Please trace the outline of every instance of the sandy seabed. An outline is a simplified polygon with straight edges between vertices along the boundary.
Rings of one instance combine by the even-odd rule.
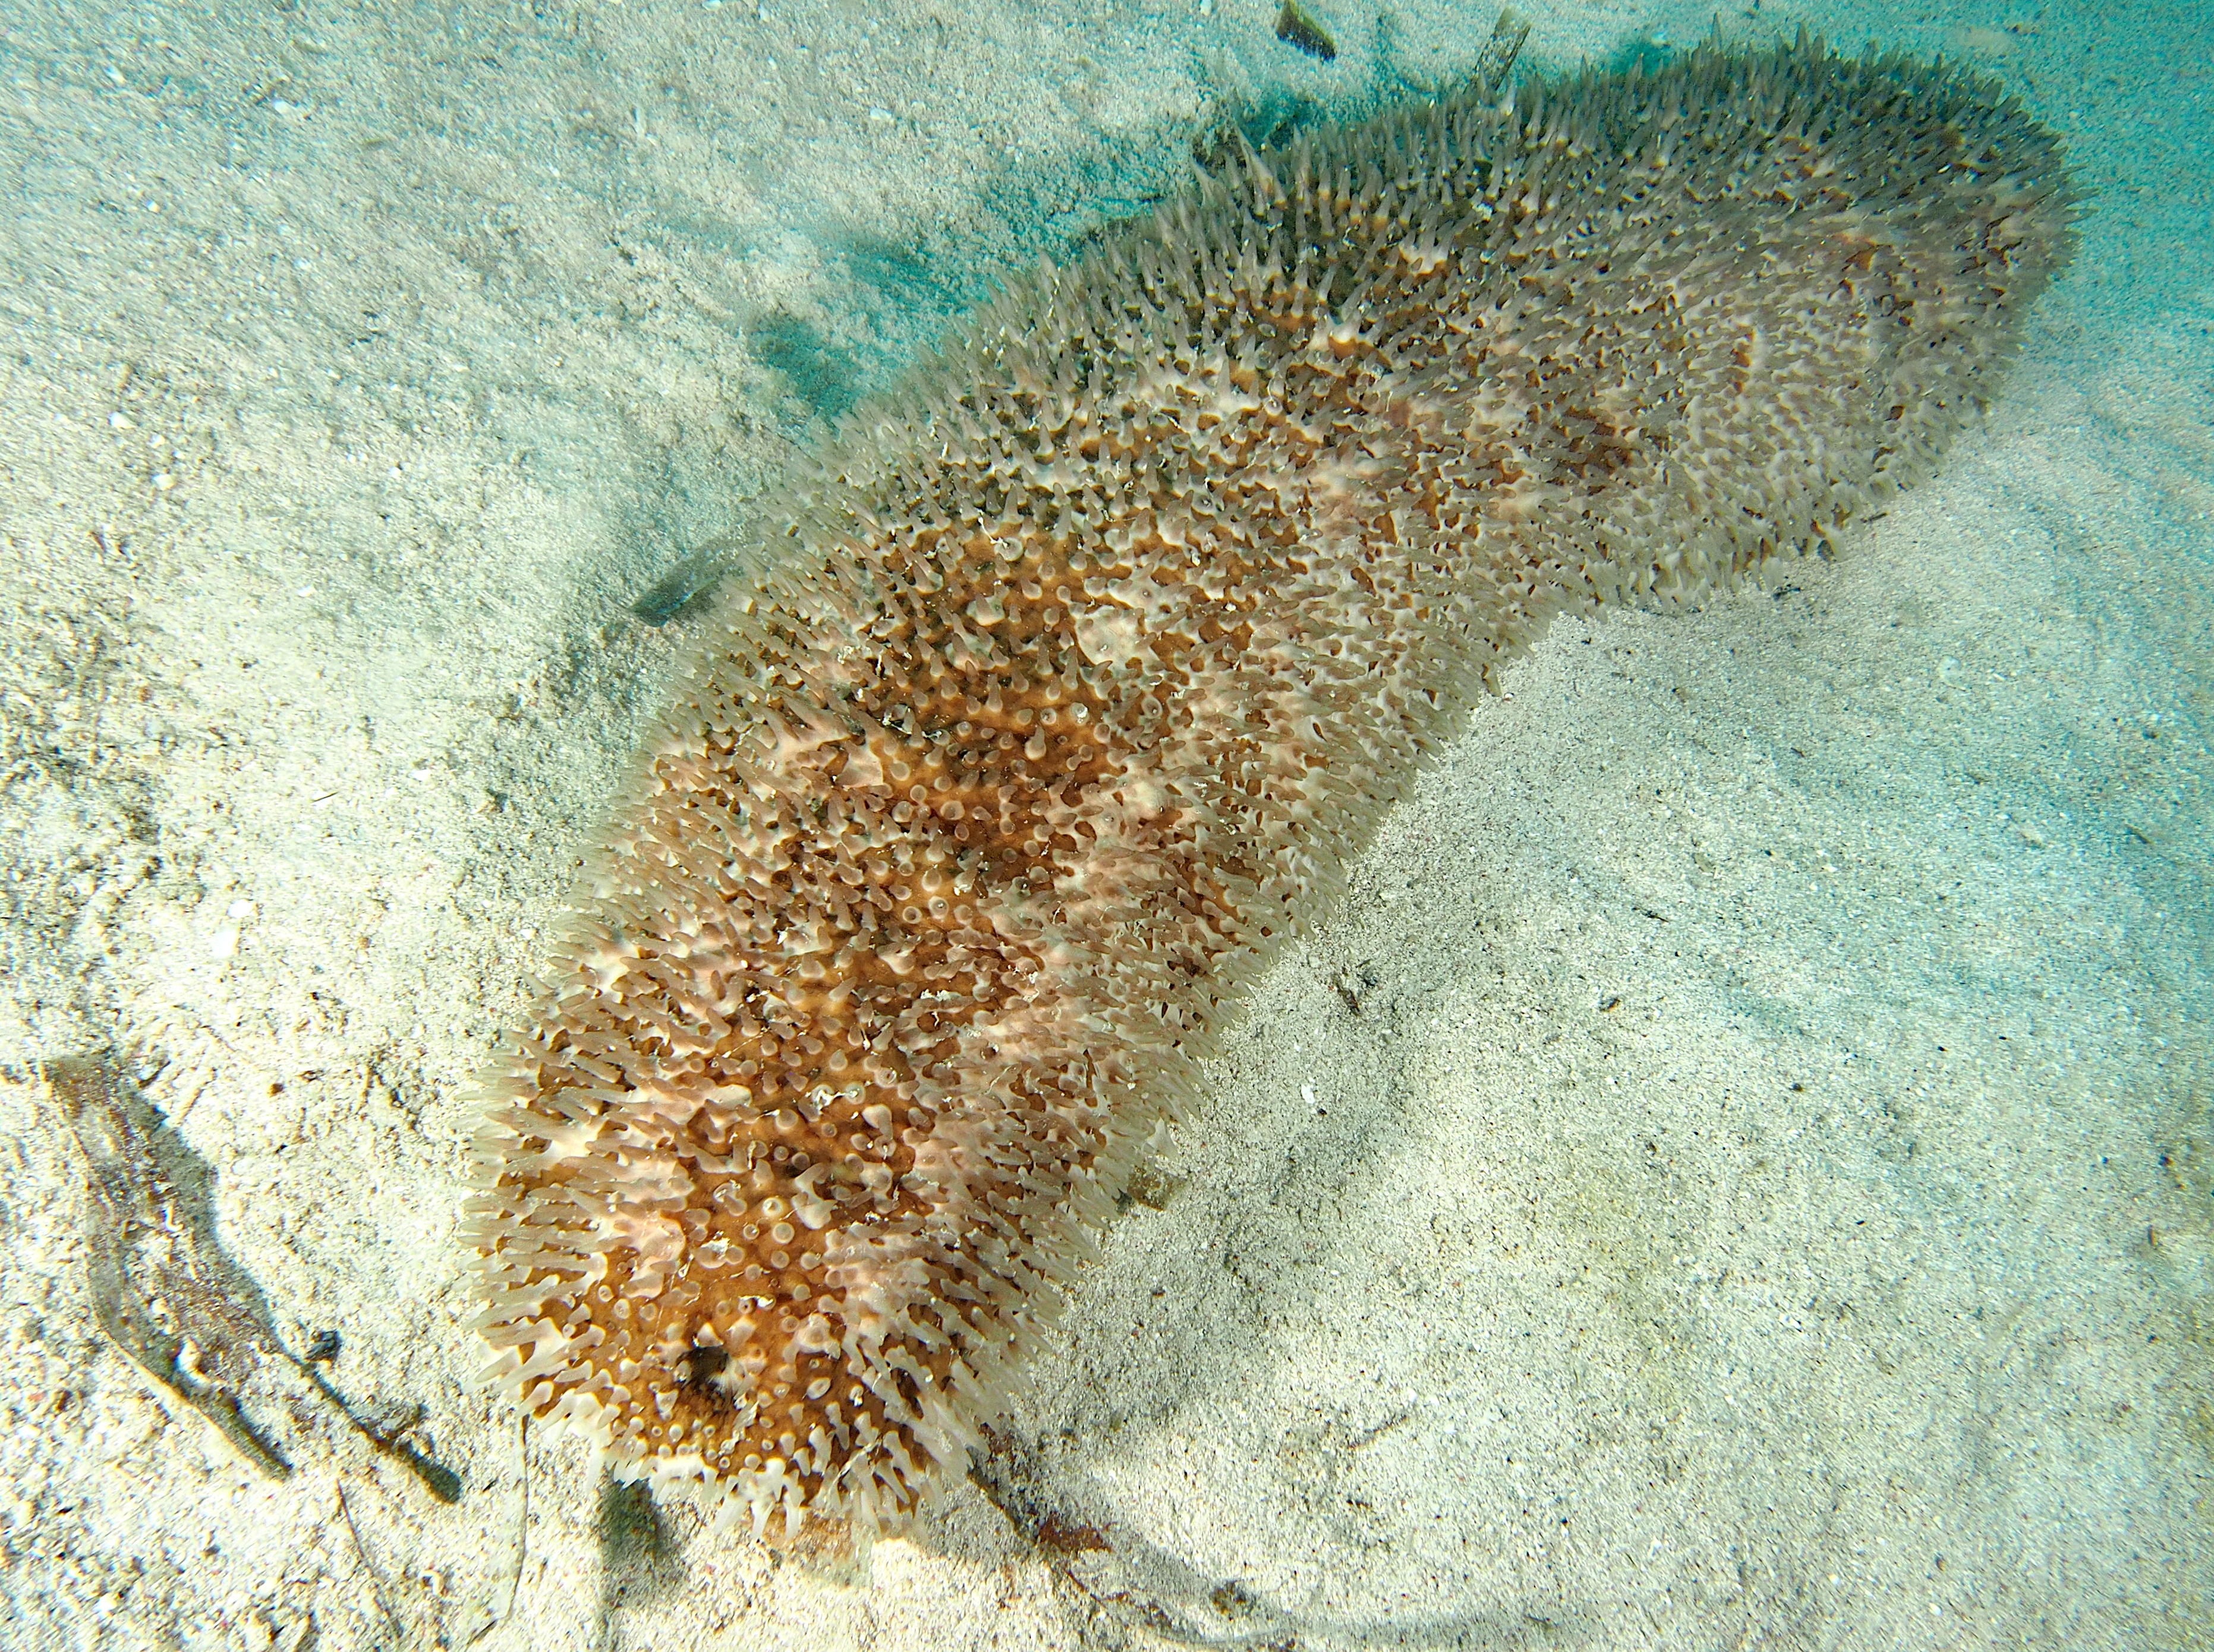
[[[1175,188],[1196,135],[1369,110],[1464,73],[1492,18],[1430,3],[1315,7],[1341,49],[1325,65],[1281,45],[1267,4],[356,6],[0,9],[0,157],[7,162],[0,442],[0,1644],[33,1648],[581,1648],[2179,1647],[2214,1643],[2214,1065],[2206,1007],[2214,946],[2214,22],[2199,4],[1764,7],[1721,20],[1733,38],[1815,28],[1972,63],[2066,134],[2089,203],[2076,266],[2034,315],[2022,360],[1985,429],[1842,553],[1707,607],[1561,624],[1391,816],[1342,910],[1265,978],[1197,1116],[1161,1155],[984,1457],[910,1536],[857,1554],[764,1549],[619,1485],[482,1388],[453,1240],[473,1068],[519,1009],[582,848],[694,619],[645,625],[628,606],[686,555],[744,530],[762,486],[999,278]],[[272,1355],[246,1385],[246,1415],[292,1466],[275,1479],[120,1353],[95,1314],[101,1209],[40,1072],[60,1057],[106,1054],[270,1334],[323,1381]],[[1710,27],[1700,7],[1533,7],[1526,67],[1669,51]]]

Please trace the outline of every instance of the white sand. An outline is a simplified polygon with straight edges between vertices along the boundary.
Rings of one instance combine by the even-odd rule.
[[[1557,631],[1393,817],[1342,915],[1269,977],[1155,1196],[1120,1222],[989,1459],[914,1534],[845,1563],[773,1554],[622,1491],[479,1389],[451,1240],[470,1068],[526,999],[534,947],[681,639],[623,611],[684,550],[744,525],[746,503],[856,383],[880,381],[994,277],[1165,187],[1215,100],[1354,111],[1471,61],[1491,13],[1318,4],[1342,51],[1326,69],[1276,44],[1260,0],[1189,7],[454,6],[452,13],[300,3],[251,9],[9,7],[0,150],[8,164],[0,817],[8,902],[0,1009],[0,1644],[40,1648],[727,1648],[2205,1645],[2214,1640],[2214,1061],[2206,1031],[2214,663],[2214,32],[2202,7],[1764,7],[1733,33],[1797,24],[1978,62],[2070,135],[2094,215],[1992,425],[1842,557],[1696,614],[1631,614]],[[450,1507],[275,1370],[248,1397],[298,1472],[272,1484],[108,1346],[91,1320],[81,1178],[35,1075],[53,1055],[113,1047],[215,1174],[222,1238],[296,1352],[337,1329],[336,1387],[464,1481]],[[1704,9],[1603,3],[1533,12],[1542,66],[1704,32]]]

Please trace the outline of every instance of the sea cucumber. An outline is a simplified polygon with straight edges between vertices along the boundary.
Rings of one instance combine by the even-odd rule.
[[[1932,461],[1991,392],[2025,309],[2066,261],[2071,209],[2057,141],[1989,85],[1899,57],[1843,60],[1807,40],[1759,54],[1704,48],[1661,70],[1466,94],[1235,160],[1078,264],[1020,280],[896,392],[859,409],[790,495],[752,572],[726,587],[591,865],[535,1018],[487,1077],[467,1224],[495,1374],[531,1414],[580,1424],[624,1472],[688,1485],[727,1514],[896,1523],[977,1437],[1159,1121],[1190,1101],[1194,1062],[1282,938],[1325,909],[1381,812],[1552,614],[1626,599],[1682,600],[1826,541]]]

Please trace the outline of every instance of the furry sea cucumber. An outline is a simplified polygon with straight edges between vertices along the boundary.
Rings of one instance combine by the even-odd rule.
[[[1806,40],[1757,55],[1705,48],[1661,70],[1465,95],[1232,160],[1186,197],[1083,259],[1017,282],[896,392],[860,409],[787,497],[753,573],[724,591],[591,866],[533,1021],[487,1078],[466,1227],[497,1375],[531,1415],[581,1424],[623,1473],[688,1484],[725,1513],[895,1523],[977,1437],[1159,1121],[1177,1112],[1244,983],[1338,891],[1344,868],[1436,741],[1556,613],[1628,599],[1684,601],[1826,541],[1931,462],[1990,394],[2026,308],[2067,260],[2071,205],[2057,140],[1989,85],[1899,57],[1843,59]]]

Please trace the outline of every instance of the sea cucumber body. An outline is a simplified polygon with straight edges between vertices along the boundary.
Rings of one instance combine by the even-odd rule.
[[[627,1469],[694,1483],[735,1509],[896,1520],[973,1439],[1159,1118],[1177,1108],[1240,984],[1321,908],[1422,753],[1557,611],[1639,595],[1680,599],[1829,539],[1873,499],[1925,467],[1987,394],[2023,308],[2066,258],[2069,210],[2056,144],[1986,89],[1911,62],[1836,60],[1807,46],[1756,58],[1702,52],[1653,78],[1587,77],[1499,102],[1480,93],[1235,162],[1197,193],[1078,265],[1018,285],[896,395],[860,413],[791,501],[759,574],[726,594],[605,839],[536,1018],[490,1078],[469,1223],[497,1372],[530,1411],[580,1423]]]

